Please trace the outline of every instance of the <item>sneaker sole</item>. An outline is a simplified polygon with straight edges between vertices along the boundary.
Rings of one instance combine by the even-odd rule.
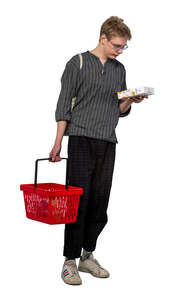
[[[78,267],[78,271],[82,272],[89,273],[95,277],[100,278],[107,278],[111,275],[103,276],[99,276],[95,275],[92,271],[87,270],[86,268]]]

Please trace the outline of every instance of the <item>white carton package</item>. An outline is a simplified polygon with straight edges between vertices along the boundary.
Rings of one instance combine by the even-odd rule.
[[[122,99],[123,98],[143,95],[153,95],[154,93],[154,88],[148,87],[138,87],[140,88],[135,88],[129,89],[119,92],[117,92],[118,98],[118,99]]]

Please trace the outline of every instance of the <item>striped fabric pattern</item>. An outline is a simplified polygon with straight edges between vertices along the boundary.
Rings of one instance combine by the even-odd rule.
[[[127,116],[131,111],[131,107],[124,113],[120,113],[120,108],[119,104],[125,100],[118,100],[116,91],[121,91],[127,89],[126,82],[126,73],[124,65],[115,59],[108,58],[104,65],[104,67],[99,58],[88,50],[88,51],[82,53],[83,63],[81,70],[80,67],[80,58],[78,54],[73,56],[66,64],[64,71],[61,78],[61,88],[55,112],[55,118],[56,122],[63,120],[68,121],[64,136],[77,135],[90,137],[118,143],[115,130],[119,120],[119,117]],[[72,98],[76,97],[74,107],[72,107]]]
[[[64,277],[67,277],[65,276],[69,275],[69,273],[67,269],[66,268],[63,272]]]

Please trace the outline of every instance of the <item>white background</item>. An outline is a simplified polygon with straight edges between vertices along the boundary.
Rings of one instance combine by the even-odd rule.
[[[116,300],[170,299],[169,281],[170,277],[170,237],[169,156],[170,151],[169,140],[169,97],[168,93],[169,83],[169,16],[168,1],[105,1],[99,2],[87,1],[54,1],[22,0],[11,1],[5,0],[0,3],[0,55],[1,141],[1,208],[0,212],[1,230],[1,262],[0,269],[2,273],[1,286],[2,299],[59,299],[87,299],[93,297],[100,299],[111,297]],[[60,276],[64,258],[62,253],[63,249],[64,225],[52,226],[26,219],[23,194],[20,190],[20,184],[33,183],[34,177],[34,163],[36,158],[48,157],[54,142],[57,125],[54,114],[60,90],[60,80],[67,61],[75,54],[94,49],[98,43],[100,28],[103,22],[112,15],[119,16],[131,28],[132,40],[128,42],[129,48],[118,58],[125,66],[127,74],[127,87],[150,86],[155,88],[155,95],[138,104],[133,104],[130,116],[120,119],[116,131],[118,139],[115,168],[108,211],[109,222],[99,237],[94,255],[112,275],[107,279],[96,278],[89,274],[81,273],[83,285],[74,287],[64,284]],[[50,182],[65,183],[65,159],[59,163],[40,162],[38,182]],[[61,156],[67,157],[67,147],[68,137],[64,137]]]

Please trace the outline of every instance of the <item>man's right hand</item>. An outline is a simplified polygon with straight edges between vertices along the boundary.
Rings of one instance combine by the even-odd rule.
[[[62,145],[59,145],[55,144],[52,149],[50,153],[49,152],[49,156],[52,160],[49,161],[53,162],[57,162],[62,160],[62,158],[60,158],[61,146]]]

